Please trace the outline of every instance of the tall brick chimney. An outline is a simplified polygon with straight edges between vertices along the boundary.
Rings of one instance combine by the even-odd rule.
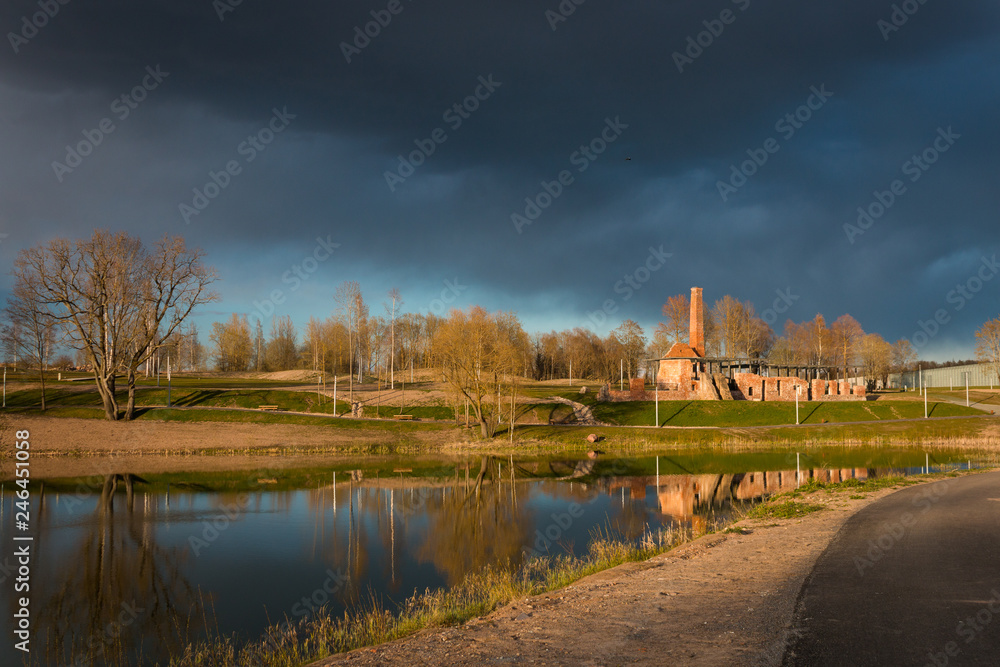
[[[691,288],[690,311],[689,346],[694,349],[699,356],[705,357],[704,329],[704,320],[702,288],[696,287]]]

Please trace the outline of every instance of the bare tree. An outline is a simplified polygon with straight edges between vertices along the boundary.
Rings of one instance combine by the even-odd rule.
[[[271,325],[270,338],[267,343],[267,356],[269,369],[280,371],[292,369],[296,364],[297,359],[296,348],[297,333],[290,316],[273,317]]]
[[[14,279],[32,287],[31,300],[37,308],[63,327],[69,344],[86,352],[108,419],[118,420],[118,405],[115,391],[116,373],[127,373],[129,395],[125,415],[127,420],[134,416],[135,376],[137,369],[157,348],[161,342],[179,328],[195,307],[218,298],[208,287],[217,279],[216,271],[203,265],[201,251],[188,249],[181,237],[164,237],[149,251],[141,241],[126,234],[97,229],[91,238],[73,241],[58,239],[20,252],[15,262]]]
[[[18,363],[21,351],[25,343],[23,330],[20,323],[16,321],[9,321],[0,329],[5,357],[5,364],[10,362],[13,356],[13,370],[16,371],[18,367]]]
[[[873,391],[878,388],[880,380],[884,389],[888,384],[888,378],[892,365],[893,348],[878,333],[870,333],[862,336],[859,343],[859,354],[863,376],[868,390]]]
[[[391,300],[391,309],[387,304],[387,311],[389,311],[390,317],[390,388],[394,390],[394,364],[396,355],[395,334],[395,324],[397,307],[401,306],[403,302],[399,291],[396,287],[389,290],[388,295]]]
[[[247,318],[234,313],[227,322],[219,322],[213,323],[210,339],[215,346],[215,364],[217,369],[221,371],[247,371],[251,366],[253,355],[253,343]]]
[[[454,310],[438,329],[433,340],[435,357],[442,363],[445,379],[458,396],[467,400],[480,426],[483,437],[493,437],[503,416],[504,407],[500,397],[503,389],[514,383],[530,343],[517,318],[511,313],[489,313],[481,307],[473,306],[468,311]]]
[[[610,333],[620,342],[627,373],[627,376],[630,380],[637,375],[646,345],[646,339],[642,327],[633,320],[629,319]]]
[[[46,410],[45,393],[45,370],[50,350],[55,340],[55,321],[45,310],[39,308],[34,300],[38,286],[25,281],[37,281],[38,275],[27,271],[25,274],[16,276],[15,283],[4,310],[9,323],[4,328],[12,331],[4,336],[13,347],[15,359],[19,357],[25,360],[26,364],[37,364],[41,391],[41,410]]]
[[[976,349],[977,358],[982,361],[991,365],[993,371],[1000,381],[1000,316],[984,323],[975,333],[976,341]]]
[[[892,364],[895,371],[901,373],[910,370],[917,357],[916,351],[911,342],[907,339],[898,339],[892,346]]]
[[[353,402],[353,386],[356,334],[360,319],[359,304],[364,305],[359,284],[355,281],[345,281],[336,289],[335,298],[344,317],[348,332],[349,378],[350,382],[349,397]]]
[[[673,344],[685,341],[688,333],[690,318],[690,298],[685,294],[669,297],[662,307],[662,313],[666,321],[658,324],[654,332],[653,345],[658,355],[665,355]]]
[[[842,379],[847,379],[849,375],[849,366],[856,356],[858,344],[864,332],[860,324],[850,314],[845,314],[837,318],[830,327],[831,337],[836,354],[836,360],[843,371]]]

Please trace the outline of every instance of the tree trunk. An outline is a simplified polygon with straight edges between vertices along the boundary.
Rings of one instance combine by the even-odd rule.
[[[41,408],[43,412],[46,410],[45,393],[44,360],[40,363],[39,376],[41,388]]]
[[[136,379],[135,374],[135,369],[130,367],[128,374],[128,398],[124,417],[125,421],[130,421],[134,419],[135,415],[135,383]]]
[[[95,373],[95,379],[98,390],[101,396],[107,419],[113,421],[118,420],[118,407],[115,395],[115,376],[103,377]]]

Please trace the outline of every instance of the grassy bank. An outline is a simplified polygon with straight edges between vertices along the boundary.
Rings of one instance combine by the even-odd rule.
[[[228,636],[188,645],[183,656],[170,661],[173,667],[205,667],[210,665],[269,666],[294,667],[331,655],[402,638],[425,628],[455,625],[486,614],[515,600],[564,587],[583,577],[628,562],[642,561],[669,550],[692,538],[688,530],[674,530],[648,534],[637,544],[606,538],[593,541],[586,555],[578,557],[535,558],[519,569],[495,565],[468,577],[455,587],[415,594],[393,611],[385,609],[374,599],[338,618],[321,612],[294,622],[274,624],[260,640],[240,644],[236,637]]]
[[[889,420],[877,423],[837,423],[755,427],[635,428],[627,429],[610,426],[580,426],[520,425],[516,432],[521,439],[556,444],[580,444],[590,432],[603,438],[602,448],[612,447],[627,450],[722,446],[737,449],[755,449],[765,445],[784,446],[834,444],[880,446],[896,445],[901,446],[928,444],[952,445],[957,447],[980,446],[991,449],[1000,446],[1000,423],[996,417],[978,413],[974,416],[909,421]]]

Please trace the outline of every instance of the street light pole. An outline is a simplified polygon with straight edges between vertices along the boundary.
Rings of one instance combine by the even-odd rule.
[[[796,385],[796,425],[800,425],[799,410],[799,403],[800,385]]]

